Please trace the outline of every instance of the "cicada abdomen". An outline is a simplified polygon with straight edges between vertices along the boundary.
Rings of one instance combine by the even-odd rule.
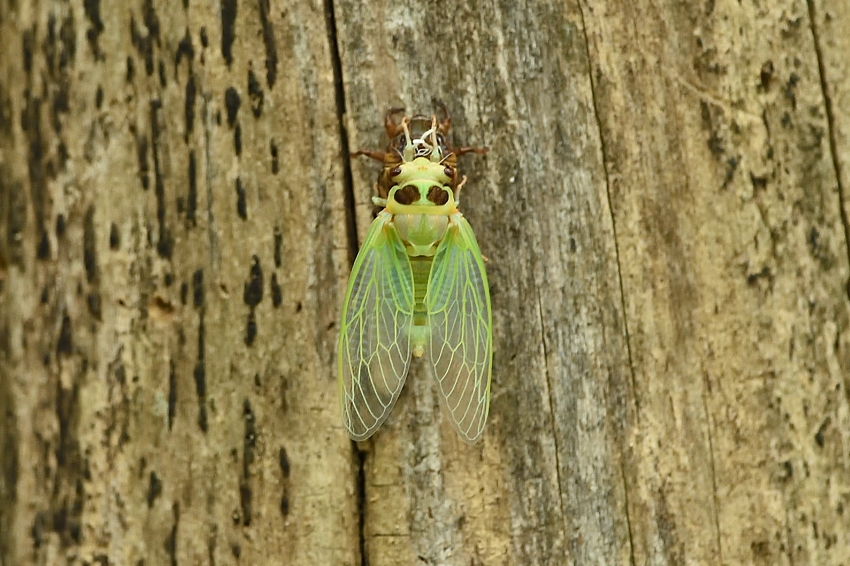
[[[466,181],[457,177],[456,158],[462,153],[487,151],[473,148],[452,149],[447,140],[450,118],[404,117],[398,125],[392,121],[393,109],[386,116],[386,128],[391,141],[386,152],[357,152],[384,161],[374,204],[383,208],[374,220],[352,268],[343,307],[338,350],[339,395],[344,427],[354,440],[364,440],[372,435],[388,416],[399,395],[408,372],[411,358],[427,355],[437,380],[441,400],[455,429],[466,442],[475,442],[482,434],[489,409],[492,356],[492,316],[488,285],[483,259],[471,228],[457,207],[457,196]]]

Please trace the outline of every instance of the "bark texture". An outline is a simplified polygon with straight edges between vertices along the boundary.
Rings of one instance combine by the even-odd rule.
[[[845,565],[850,563],[850,9],[845,0],[675,1],[619,0],[419,2],[134,0],[0,1],[0,565],[40,564],[574,565]],[[494,312],[494,366],[490,423],[481,442],[467,447],[444,420],[433,383],[423,363],[415,363],[395,410],[371,441],[354,445],[341,427],[336,397],[336,326],[350,264],[373,216],[370,199],[379,164],[345,157],[350,149],[383,149],[382,114],[393,105],[428,114],[436,97],[452,111],[454,146],[489,146],[489,155],[462,157],[461,170],[470,177],[461,204],[486,257]]]

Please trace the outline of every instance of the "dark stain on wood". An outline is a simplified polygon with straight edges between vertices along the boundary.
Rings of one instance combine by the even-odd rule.
[[[34,23],[31,28],[23,32],[22,39],[22,58],[24,70],[28,75],[31,74],[33,67],[34,52],[36,48],[36,28]]]
[[[222,54],[228,66],[233,62],[232,48],[235,38],[235,23],[237,12],[237,0],[222,0],[221,5],[221,48]]]
[[[65,216],[61,213],[57,215],[55,225],[55,233],[58,239],[64,236],[66,229],[66,223]]]
[[[279,171],[279,165],[278,148],[274,140],[271,140],[270,143],[271,165],[271,169],[273,174],[277,175]]]
[[[158,476],[155,471],[151,471],[149,475],[149,484],[146,498],[148,507],[151,508],[157,499],[161,494],[163,485],[161,480]]]
[[[128,56],[126,60],[126,74],[125,79],[127,83],[133,83],[135,76],[135,64],[131,56]]]
[[[149,144],[146,136],[143,134],[135,132],[135,127],[131,128],[135,134],[137,153],[137,157],[139,165],[139,176],[144,190],[148,190],[150,185],[150,179],[148,159]]]
[[[11,137],[13,129],[12,129],[14,117],[13,114],[12,100],[7,90],[5,90],[4,85],[0,84],[0,133],[2,133],[4,137]]]
[[[188,173],[188,192],[186,204],[186,218],[194,227],[196,224],[197,196],[198,196],[197,183],[197,169],[195,151],[191,150],[189,154]]]
[[[192,281],[193,295],[193,305],[200,310],[199,316],[198,339],[198,357],[193,374],[196,386],[196,390],[199,400],[199,415],[198,420],[200,428],[203,432],[207,432],[206,393],[205,368],[205,331],[204,322],[205,310],[204,305],[203,270],[198,268],[193,275]]]
[[[91,292],[87,294],[86,299],[87,306],[90,313],[94,319],[100,321],[102,313],[101,304],[101,298],[98,292]]]
[[[100,17],[100,0],[84,0],[84,8],[86,15],[92,25],[87,31],[86,36],[93,54],[96,60],[101,61],[105,60],[105,55],[101,50],[99,44],[99,38],[105,29],[105,27]]]
[[[184,113],[185,123],[185,130],[184,139],[187,144],[189,140],[189,137],[193,130],[195,113],[195,103],[197,96],[197,90],[194,75],[190,73],[185,89]]]
[[[252,265],[250,269],[249,280],[245,285],[243,296],[244,302],[252,308],[259,304],[263,297],[263,274],[259,257],[254,255],[252,259]]]
[[[166,223],[165,188],[160,154],[166,149],[162,147],[161,139],[162,129],[162,119],[161,115],[162,103],[158,98],[150,101],[150,120],[152,151],[154,167],[154,180],[156,203],[156,211],[158,226],[157,252],[162,257],[168,259],[172,257],[174,242]]]
[[[272,273],[271,286],[272,298],[273,306],[276,308],[280,306],[282,302],[282,291],[281,287],[278,282],[276,273]]]
[[[193,374],[196,387],[196,391],[199,401],[199,410],[198,423],[203,433],[206,433],[208,429],[208,422],[206,406],[206,386],[205,361],[205,337],[204,312],[202,308],[200,315],[198,334],[198,357]]]
[[[20,443],[16,423],[15,397],[12,390],[12,379],[0,379],[0,452],[3,456],[0,460],[0,469],[3,485],[7,486],[4,498],[4,505],[0,506],[0,525],[9,525],[13,524],[14,512],[18,499],[18,492],[15,488],[18,484],[20,465],[18,448]],[[0,549],[8,556],[8,549],[15,545],[11,535],[12,529],[4,529],[0,533]],[[8,357],[8,348],[4,337],[7,333],[4,326],[0,326],[0,351],[4,351]]]
[[[282,255],[283,235],[279,227],[280,226],[276,226],[274,232],[274,250],[273,254],[275,266],[279,269],[282,265]]]
[[[79,544],[82,538],[81,519],[85,497],[83,482],[86,467],[83,461],[78,438],[79,414],[79,382],[76,378],[68,389],[56,380],[56,388],[55,409],[59,428],[55,451],[57,469],[53,495],[51,499],[49,514],[51,524],[41,524],[42,528],[46,527],[59,535],[63,547]]]
[[[48,235],[46,231],[42,231],[36,251],[36,255],[37,259],[44,261],[50,259],[51,255],[50,243]]]
[[[175,365],[173,360],[169,360],[169,379],[168,402],[168,425],[169,431],[171,431],[176,417],[177,391],[177,383]]]
[[[145,0],[143,8],[143,21],[146,31],[141,30],[135,20],[135,16],[131,16],[131,37],[132,43],[137,50],[144,59],[145,63],[145,69],[148,76],[152,75],[154,71],[154,59],[153,55],[154,43],[159,44],[159,32],[160,30],[158,17],[153,6],[153,0]]]
[[[112,467],[117,460],[117,454],[129,440],[130,399],[126,368],[123,362],[123,347],[120,347],[114,359],[109,363],[109,376],[112,378],[107,381],[109,403],[107,417],[106,437],[108,441],[108,461]]]
[[[249,313],[247,319],[246,326],[245,343],[248,347],[252,345],[257,335],[258,331],[258,327],[256,321],[255,313],[253,309]]]
[[[249,400],[245,399],[243,406],[244,433],[243,442],[243,465],[242,476],[239,487],[240,495],[240,501],[242,516],[242,522],[244,526],[250,526],[252,513],[252,501],[253,493],[250,485],[251,471],[251,466],[255,460],[255,453],[257,436],[256,425],[256,417]]]
[[[288,515],[290,507],[289,490],[290,486],[289,481],[291,471],[290,464],[285,447],[281,446],[279,452],[279,465],[281,470],[283,491],[282,491],[280,507],[282,513],[285,518]]]
[[[189,29],[187,28],[183,37],[178,44],[177,50],[175,54],[175,67],[179,66],[184,56],[190,64],[190,68],[195,54],[194,47]]]
[[[227,114],[227,121],[229,126],[233,127],[236,121],[238,113],[241,103],[241,99],[236,89],[231,86],[225,91],[225,103]]]
[[[266,54],[266,58],[265,62],[267,74],[267,84],[269,88],[273,88],[276,78],[278,58],[277,54],[274,27],[270,20],[270,0],[259,0],[260,15],[263,32],[263,38]]]
[[[193,293],[193,305],[197,308],[202,308],[204,304],[203,273],[203,269],[197,269],[193,275],[192,281]]]
[[[57,355],[69,355],[73,353],[73,337],[72,322],[66,310],[63,314],[60,331],[57,339],[56,348]]]
[[[164,89],[167,85],[167,79],[165,69],[165,65],[161,58],[158,62],[158,71],[160,86]]]
[[[87,209],[84,221],[83,248],[83,256],[86,278],[89,283],[97,283],[99,276],[98,271],[95,228],[94,217],[95,211],[93,205]]]
[[[23,269],[24,263],[23,235],[26,225],[27,196],[22,183],[8,181],[10,174],[6,166],[0,166],[0,210],[5,207],[6,217],[6,243],[7,249],[6,254],[0,254],[0,261],[4,260],[3,255],[7,255],[6,262]]]
[[[236,184],[235,188],[237,197],[237,201],[236,206],[239,217],[243,220],[247,220],[247,210],[246,197],[245,190],[242,184],[240,177],[236,177]]]
[[[259,118],[262,114],[264,98],[264,94],[259,82],[256,77],[252,69],[249,69],[248,74],[248,92],[251,104],[252,112],[255,118]]]
[[[120,232],[117,225],[113,222],[110,227],[109,242],[110,249],[114,251],[120,249],[121,241]]]
[[[172,528],[164,543],[164,548],[169,557],[170,563],[171,566],[178,566],[177,549],[177,536],[180,517],[180,512],[179,503],[174,502],[172,507],[173,521]]]

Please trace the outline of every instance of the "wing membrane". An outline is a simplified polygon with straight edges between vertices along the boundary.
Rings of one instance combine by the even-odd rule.
[[[442,399],[451,416],[452,424],[464,440],[471,443],[476,441],[483,431],[489,408],[489,395],[492,361],[492,317],[488,285],[482,257],[473,233],[467,221],[459,213],[451,219],[449,228],[434,257],[425,301],[429,319],[430,333],[429,351]]]
[[[373,434],[386,418],[398,398],[408,371],[411,355],[409,328],[412,322],[414,302],[413,275],[405,249],[393,226],[388,223],[389,215],[382,214],[373,222],[353,267],[343,309],[338,356],[340,400],[344,426],[354,440],[364,440]]]

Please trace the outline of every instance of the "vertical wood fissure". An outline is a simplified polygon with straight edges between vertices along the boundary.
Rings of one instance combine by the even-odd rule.
[[[561,471],[558,436],[556,422],[556,414],[553,398],[553,392],[551,380],[551,372],[549,371],[548,354],[546,343],[545,328],[545,321],[540,293],[538,288],[537,295],[537,303],[541,337],[541,346],[543,350],[543,360],[544,370],[547,388],[547,395],[551,419],[552,436],[554,445],[556,474],[560,509],[565,512]],[[563,513],[564,529],[564,534],[568,534],[567,521],[567,514]]]
[[[628,358],[631,386],[634,397],[635,409],[635,419],[639,424],[640,418],[640,402],[637,394],[636,375],[633,360],[626,307],[625,296],[617,233],[616,222],[611,195],[610,173],[608,167],[607,154],[605,140],[597,97],[597,86],[593,76],[590,43],[587,33],[587,27],[584,15],[584,6],[579,2],[579,11],[582,22],[582,32],[584,37],[585,51],[588,63],[587,69],[590,81],[593,115],[597,128],[602,158],[602,165],[605,176],[605,184],[608,209],[610,215],[615,255],[617,266],[617,275],[620,294],[620,305],[623,318],[623,327]]]
[[[636,383],[636,373],[633,359],[625,297],[616,221],[611,193],[610,173],[608,166],[608,156],[597,97],[597,85],[593,75],[593,68],[590,44],[585,16],[585,6],[579,0],[578,9],[581,20],[587,64],[587,69],[591,90],[591,102],[593,110],[593,118],[596,125],[600,147],[602,166],[605,177],[605,187],[608,210],[610,217],[616,263],[618,288],[620,293],[620,305],[623,321],[623,328],[626,350],[628,358],[630,382],[633,397],[635,423],[640,424],[640,405]],[[630,564],[634,566],[636,562],[632,520],[629,498],[630,487],[625,470],[625,453],[620,453],[620,463],[625,507],[624,512],[628,535]]]
[[[850,261],[850,220],[844,206],[846,198],[842,180],[842,165],[839,154],[836,128],[835,112],[827,78],[820,36],[816,20],[817,15],[814,0],[806,0],[813,40],[813,44],[817,61],[820,84],[826,115],[830,153],[836,178],[837,188],[839,199],[839,212],[844,230],[845,240],[845,250]],[[850,281],[848,281],[847,288],[848,299],[850,297]]]
[[[333,0],[325,0],[325,15],[330,56],[334,81],[336,108],[339,131],[339,141],[343,172],[344,205],[346,218],[346,232],[348,236],[349,265],[353,265],[358,249],[358,234],[354,207],[355,203],[353,183],[353,175],[350,162],[350,149],[345,121],[346,115],[345,94],[342,70],[342,64],[337,35]]]
[[[703,407],[706,417],[706,431],[708,443],[710,463],[710,470],[712,482],[712,492],[714,508],[713,516],[714,520],[715,534],[720,566],[724,565],[722,549],[722,540],[720,528],[718,492],[717,479],[712,430],[712,423],[711,416],[706,398],[706,390],[709,389],[707,384],[701,396]]]
[[[343,175],[343,202],[346,226],[348,258],[348,266],[353,266],[359,246],[355,208],[353,174],[350,161],[350,148],[346,123],[346,105],[342,63],[337,35],[336,22],[333,0],[324,0],[324,12],[331,66],[333,75],[340,153]],[[366,516],[366,480],[365,461],[368,453],[359,449],[356,442],[351,441],[352,451],[357,463],[356,480],[357,531],[360,559],[360,566],[368,566],[365,530]]]

